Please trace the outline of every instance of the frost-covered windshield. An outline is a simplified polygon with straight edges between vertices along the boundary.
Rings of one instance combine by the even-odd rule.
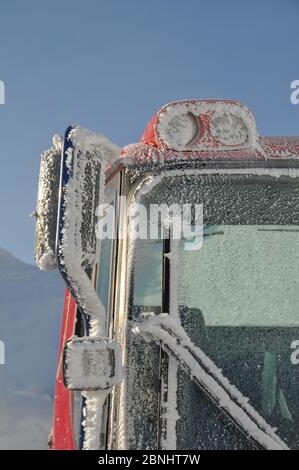
[[[201,347],[222,370],[224,375],[247,397],[258,412],[265,417],[272,426],[278,428],[278,434],[291,446],[297,448],[299,444],[299,401],[298,397],[299,377],[299,367],[292,362],[293,346],[299,338],[299,257],[298,252],[299,236],[299,227],[294,226],[254,225],[223,225],[210,228],[209,233],[204,238],[203,246],[199,251],[191,252],[185,251],[181,242],[178,253],[179,267],[177,290],[179,309],[190,335],[190,317],[194,315],[201,319]]]
[[[179,274],[178,291],[179,303],[201,309],[204,315],[206,325],[213,326],[265,326],[282,327],[299,326],[299,226],[289,225],[223,225],[219,226],[211,226],[204,231],[203,247],[196,251],[186,251],[181,243],[179,253],[179,262],[180,270]]]
[[[179,204],[194,203],[203,204],[205,230],[202,249],[195,251],[184,251],[184,241],[180,242],[177,254],[178,260],[177,285],[170,293],[170,297],[177,296],[177,303],[182,324],[191,338],[222,370],[224,375],[246,396],[257,411],[272,425],[291,448],[299,448],[299,366],[295,349],[299,342],[299,191],[298,178],[286,177],[230,175],[187,175],[163,177],[147,194],[142,195],[140,202],[148,207],[153,203]],[[196,389],[182,371],[178,372],[177,408],[179,417],[177,421],[177,448],[237,449],[246,447],[246,443],[217,412],[200,390]],[[158,305],[161,295],[161,243],[150,245],[150,241],[138,240],[135,247],[143,253],[142,263],[136,262],[135,305],[142,306]]]

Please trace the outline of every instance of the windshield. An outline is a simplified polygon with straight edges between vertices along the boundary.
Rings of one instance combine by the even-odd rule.
[[[189,251],[185,250],[182,242],[179,248],[179,272],[178,293],[179,303],[193,307],[200,308],[204,314],[206,326],[290,327],[299,325],[299,252],[297,248],[299,244],[299,226],[259,225],[222,225],[210,227],[204,231],[203,247],[199,250]]]
[[[177,261],[176,287],[172,284],[170,295],[170,305],[177,305],[180,321],[190,337],[215,363],[231,383],[235,385],[270,425],[277,428],[277,434],[292,448],[299,448],[299,367],[296,354],[296,347],[299,343],[299,237],[298,180],[294,178],[261,176],[212,176],[187,175],[163,178],[149,193],[142,195],[140,202],[149,208],[151,203],[203,203],[204,225],[203,247],[199,250],[189,251],[184,249],[184,239],[177,245],[176,252]],[[209,449],[228,448],[246,448],[247,444],[209,402],[202,392],[196,388],[182,371],[177,372],[177,448],[205,448]],[[148,311],[151,304],[156,307],[161,304],[161,242],[149,240],[136,240],[136,250],[143,255],[135,258],[134,304],[142,311],[142,305]]]

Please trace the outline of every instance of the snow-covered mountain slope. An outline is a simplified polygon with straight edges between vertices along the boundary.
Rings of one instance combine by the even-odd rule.
[[[63,283],[58,274],[41,272],[35,267],[22,262],[0,248],[0,340],[5,343],[5,353],[6,365],[0,365],[0,449],[39,449],[46,448],[49,431],[51,426],[52,412],[53,389],[55,374],[64,288]]]

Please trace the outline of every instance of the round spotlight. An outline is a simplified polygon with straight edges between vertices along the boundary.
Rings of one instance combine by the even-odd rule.
[[[248,131],[247,127],[242,119],[238,116],[234,114],[228,113],[223,113],[225,114],[215,116],[212,120],[212,126],[211,131],[214,138],[220,143],[227,145],[241,145],[247,142],[248,138]]]
[[[194,115],[188,112],[189,113],[179,114],[175,115],[165,122],[162,125],[159,130],[164,142],[168,145],[175,150],[185,150],[187,145],[197,136],[200,131],[198,122]]]

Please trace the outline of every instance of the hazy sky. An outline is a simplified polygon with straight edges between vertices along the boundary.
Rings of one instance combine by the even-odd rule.
[[[40,152],[49,146],[54,133],[63,133],[66,127],[73,122],[105,134],[117,144],[122,145],[137,141],[150,118],[162,105],[172,100],[188,98],[233,98],[242,100],[251,107],[255,115],[259,132],[266,135],[299,135],[299,105],[295,106],[290,103],[290,82],[299,78],[299,0],[79,0],[0,0],[0,79],[6,84],[6,105],[0,105],[0,212],[1,216],[0,245],[25,261],[32,262],[34,221],[28,217],[35,206]]]

